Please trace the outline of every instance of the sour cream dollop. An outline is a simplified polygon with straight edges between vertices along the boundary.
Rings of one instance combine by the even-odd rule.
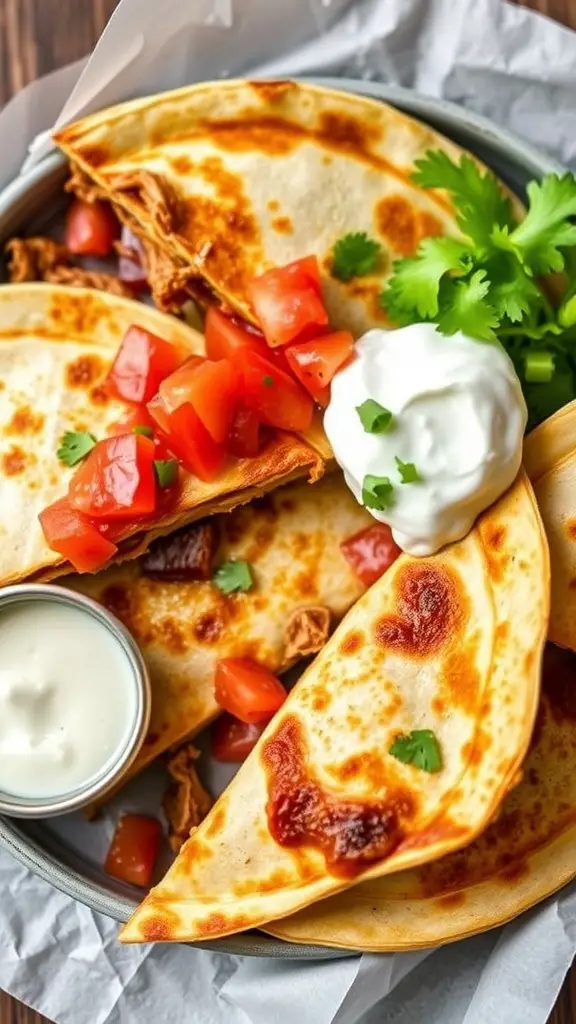
[[[336,459],[354,496],[362,504],[363,483],[368,475],[388,478],[393,486],[389,505],[382,511],[369,509],[376,520],[389,524],[398,547],[413,555],[426,556],[467,535],[478,515],[499,498],[512,483],[521,465],[523,437],[527,420],[526,404],[512,363],[500,345],[480,342],[462,334],[442,335],[433,324],[422,323],[391,331],[377,329],[369,331],[355,344],[355,359],[332,379],[330,402],[323,422]],[[356,410],[370,398],[392,413],[390,427],[383,433],[367,433]],[[414,466],[420,480],[402,484],[397,460]]]

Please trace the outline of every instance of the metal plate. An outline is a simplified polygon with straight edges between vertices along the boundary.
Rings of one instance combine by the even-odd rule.
[[[519,195],[523,194],[527,181],[564,168],[520,139],[483,118],[448,102],[426,97],[403,88],[345,79],[313,78],[316,84],[347,90],[385,101],[431,125],[482,159]],[[138,902],[136,891],[109,878],[95,862],[90,862],[63,839],[47,820],[34,822],[0,818],[0,843],[22,863],[48,882],[92,909],[120,921],[126,920]],[[0,196],[0,243],[18,232],[26,232],[32,224],[39,231],[43,220],[50,220],[62,202],[62,186],[66,173],[64,159],[55,153],[30,173],[15,180]],[[342,950],[289,943],[253,931],[197,946],[234,954],[279,958],[323,960],[354,955]]]

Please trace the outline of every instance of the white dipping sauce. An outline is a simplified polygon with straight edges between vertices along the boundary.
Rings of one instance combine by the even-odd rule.
[[[479,514],[499,498],[512,483],[520,468],[527,411],[519,381],[510,360],[500,345],[480,342],[459,333],[446,337],[431,324],[422,323],[391,331],[376,329],[368,332],[355,345],[356,358],[332,379],[331,400],[325,414],[324,426],[336,458],[355,497],[361,502],[365,476],[387,477],[394,488],[385,510],[369,509],[374,518],[389,525],[398,547],[414,555],[428,555],[467,534]],[[371,398],[393,414],[390,430],[376,434],[365,431],[356,409]],[[421,479],[414,483],[402,483],[396,459],[414,465]]]
[[[89,613],[61,602],[31,599],[6,606],[0,613],[0,790],[12,796],[35,798],[55,797],[75,790],[95,778],[128,741],[136,713],[137,691],[130,661],[113,635]]]

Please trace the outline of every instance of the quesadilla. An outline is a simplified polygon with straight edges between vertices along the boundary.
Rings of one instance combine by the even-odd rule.
[[[551,571],[551,605],[549,637],[553,642],[576,651],[576,400],[561,409],[531,432],[525,439],[523,461],[533,485],[550,547]]]
[[[544,654],[541,701],[530,749],[522,769],[522,781],[505,799],[498,817],[471,846],[427,866],[361,885],[290,917],[266,926],[265,930],[287,941],[337,946],[360,951],[386,952],[429,947],[470,936],[509,921],[569,882],[576,873],[576,774],[574,770],[576,707],[576,657],[549,643]]]
[[[183,357],[205,350],[202,336],[181,322],[139,303],[94,291],[41,284],[21,284],[0,288],[0,492],[3,520],[0,527],[4,541],[0,557],[0,581],[2,585],[28,579],[47,580],[70,570],[70,564],[46,545],[37,514],[66,493],[72,473],[57,457],[58,444],[65,431],[89,432],[99,439],[126,413],[126,405],[110,398],[102,383],[125,332],[132,324],[149,330],[174,345]],[[182,472],[179,496],[169,511],[146,522],[129,521],[119,534],[119,557],[133,557],[147,548],[152,538],[214,511],[227,510],[297,476],[319,476],[323,464],[314,450],[296,436],[276,431],[256,457],[227,462],[219,477],[208,484]]]
[[[162,882],[153,889],[120,934],[123,942],[194,940],[220,937],[279,918],[360,882],[428,862],[470,843],[494,816],[506,792],[516,784],[531,735],[538,703],[541,655],[548,625],[549,569],[546,541],[530,486],[522,473],[512,489],[482,516],[466,538],[429,559],[401,556],[355,605],[287,699],[232,782],[184,847]]]
[[[395,258],[413,254],[424,237],[458,233],[454,207],[446,192],[421,189],[410,180],[416,160],[432,147],[458,159],[462,151],[438,133],[377,100],[292,81],[221,81],[184,87],[179,90],[132,101],[91,115],[56,132],[55,140],[78,170],[76,192],[94,198],[94,184],[112,201],[120,217],[143,238],[153,254],[161,252],[162,276],[166,279],[166,261],[172,262],[175,291],[185,286],[204,306],[215,298],[248,321],[257,323],[248,293],[251,280],[267,270],[315,253],[322,269],[322,290],[332,326],[358,334],[389,321],[378,299]],[[383,245],[382,258],[372,272],[345,280],[333,270],[332,249],[341,237],[363,232]]]
[[[71,576],[61,582],[97,600],[124,622],[141,649],[151,674],[152,708],[148,736],[129,774],[133,775],[172,746],[193,737],[221,711],[213,695],[216,663],[223,657],[250,657],[277,673],[323,645],[331,629],[365,589],[340,550],[340,543],[374,523],[368,512],[356,503],[340,474],[332,474],[315,485],[293,484],[225,515],[215,516],[155,542],[147,555],[113,567],[94,576]],[[245,592],[224,594],[212,580],[217,567],[238,560],[248,561],[254,584]]]

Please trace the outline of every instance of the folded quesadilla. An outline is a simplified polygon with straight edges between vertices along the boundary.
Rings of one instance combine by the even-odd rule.
[[[576,873],[576,774],[573,766],[576,735],[576,659],[573,654],[549,644],[544,654],[541,701],[531,746],[522,770],[522,781],[505,799],[498,817],[472,845],[426,866],[361,885],[283,920],[271,923],[265,930],[287,941],[337,946],[363,951],[381,952],[430,947],[469,936],[509,921],[569,882]]]
[[[576,400],[561,409],[531,432],[525,439],[523,461],[533,485],[550,547],[551,571],[551,605],[549,637],[553,642],[576,651]]]
[[[195,735],[221,711],[213,695],[216,663],[223,657],[251,657],[277,674],[303,656],[319,650],[332,628],[365,589],[340,550],[340,543],[374,523],[368,512],[356,503],[339,473],[327,476],[316,485],[294,484],[225,515],[215,516],[154,542],[148,554],[95,575],[66,577],[62,582],[96,599],[123,621],[139,645],[149,668],[152,688],[152,713],[147,739],[132,768],[132,776],[167,749]],[[246,592],[223,593],[213,581],[217,567],[239,560],[248,562],[254,583]]]
[[[124,942],[191,940],[213,938],[267,923],[360,882],[428,862],[470,843],[492,819],[507,791],[518,782],[520,766],[527,750],[538,705],[541,655],[548,625],[549,569],[546,541],[530,486],[522,474],[508,493],[479,519],[469,536],[433,557],[416,559],[404,555],[361,597],[289,696],[226,791],[183,848],[162,882],[154,888],[120,934]]]
[[[56,457],[62,435],[68,431],[89,432],[99,439],[126,413],[126,405],[110,398],[102,383],[127,329],[135,323],[176,345],[182,357],[204,351],[203,337],[180,321],[139,303],[94,291],[43,284],[21,284],[0,288],[0,497],[3,519],[0,525],[4,540],[0,556],[0,581],[2,585],[28,579],[47,580],[70,570],[70,564],[46,545],[37,514],[65,494],[73,472]],[[320,475],[323,463],[313,449],[294,435],[275,432],[257,457],[230,461],[216,480],[208,484],[182,471],[178,498],[169,511],[146,522],[128,521],[119,538],[119,557],[133,557],[147,548],[154,536],[165,534],[178,526],[213,512],[229,509],[297,476]]]
[[[315,253],[322,269],[322,290],[332,326],[359,334],[388,320],[378,298],[395,258],[413,254],[424,237],[458,233],[454,208],[446,192],[421,189],[410,180],[416,160],[432,147],[458,159],[462,151],[434,130],[379,101],[293,81],[217,81],[132,101],[91,115],[57,132],[54,139],[81,173],[76,178],[76,193],[94,198],[94,183],[113,203],[121,219],[144,238],[150,253],[149,270],[160,262],[164,289],[168,295],[185,287],[205,306],[215,297],[248,321],[256,322],[248,291],[251,279],[269,269]],[[332,249],[347,234],[361,232],[382,243],[384,255],[372,272],[346,279],[333,268]],[[167,287],[167,262],[172,264],[173,288]]]

